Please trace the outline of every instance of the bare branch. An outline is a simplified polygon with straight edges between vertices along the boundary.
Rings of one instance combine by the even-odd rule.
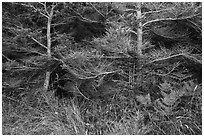
[[[107,14],[106,12],[106,16],[108,16],[114,9],[113,7]]]
[[[138,33],[133,30],[129,29],[128,32],[134,33],[136,36],[137,34]]]
[[[149,14],[161,12],[169,10],[173,9],[172,8],[169,8],[165,9],[153,11],[145,12],[141,14],[143,14],[142,17],[146,16],[146,14]]]
[[[104,17],[104,16],[94,5],[90,2],[89,2],[92,7],[102,16]]]
[[[163,4],[163,2],[161,3],[160,4],[158,7],[154,7],[156,8],[160,8]],[[156,6],[156,5],[155,4],[155,6]]]
[[[41,43],[33,37],[29,35],[29,37],[37,43],[42,47],[46,49],[48,48],[43,44]]]
[[[88,22],[97,23],[99,22],[88,19],[84,17],[79,13],[73,9],[71,7],[71,10],[75,12],[78,16],[79,15],[82,20],[83,21]]]
[[[182,20],[189,19],[197,16],[201,14],[196,14],[194,15],[181,18],[165,18],[152,20],[147,22],[143,24],[143,27],[147,25],[148,24],[149,24],[162,21],[169,21]]]
[[[39,2],[44,7],[44,10],[46,12],[47,15],[44,14],[46,16],[49,17],[50,16],[50,14],[47,9],[46,2],[43,3],[43,2]],[[57,4],[52,4],[52,7],[51,10],[53,10],[56,7]],[[43,14],[43,13],[42,14]]]
[[[85,99],[90,100],[90,99],[85,96],[79,89],[76,84],[75,87],[76,88],[78,93],[84,97]]]
[[[184,53],[179,53],[181,54],[178,54],[166,57],[157,59],[147,63],[145,66],[146,66],[160,62],[162,62],[172,59],[177,59],[181,58],[180,59],[182,58],[186,60],[187,59],[190,61],[192,61],[197,64],[200,65],[202,65],[202,60],[200,60],[195,57]],[[179,61],[181,60],[177,60]]]
[[[54,4],[53,2],[51,10],[55,10],[54,9],[57,5],[57,3]]]
[[[56,26],[68,24],[66,22],[63,22],[59,23],[51,24],[52,26]]]
[[[38,68],[38,70],[42,68],[36,67],[30,67],[26,66],[22,66],[20,67],[10,67],[10,69],[18,71],[23,70],[37,70]]]
[[[11,59],[10,59],[2,53],[2,56],[6,58],[7,60],[12,61]]]
[[[129,11],[136,12],[138,11],[135,9],[126,9],[125,12],[131,12]]]
[[[200,60],[193,56],[186,54],[184,54],[184,58],[185,57],[196,63],[198,63],[202,65],[202,57],[201,60]]]
[[[48,16],[43,13],[38,9],[31,4],[26,5],[28,4],[21,4],[23,5],[30,8],[34,9],[35,12],[38,12],[45,17],[48,18]]]
[[[180,63],[181,62],[177,62],[175,66],[167,73],[166,74],[152,73],[150,74],[161,76],[166,76],[170,74],[178,67],[179,67]]]
[[[42,15],[47,18],[48,18],[48,15],[45,14],[38,9],[37,9],[33,6],[31,6],[37,10],[35,11],[37,11]]]
[[[38,2],[42,5],[43,5],[45,11],[47,15],[46,14],[47,17],[50,16],[47,9],[46,2],[45,3],[41,2]]]
[[[157,62],[163,61],[173,58],[185,55],[183,54],[178,54],[170,56],[164,58],[160,58],[152,61],[146,64],[153,64]]]
[[[26,4],[22,3],[20,4],[29,8],[32,8],[36,11],[34,12],[38,11],[33,5],[29,3],[30,4]]]
[[[47,18],[50,18],[48,16],[41,12],[39,12],[40,14]]]
[[[197,29],[201,32],[202,32],[202,25],[200,28],[199,25],[188,19],[188,21],[194,25],[194,27],[195,25]]]
[[[43,54],[39,52],[35,51],[31,51],[30,53],[34,53],[38,54],[42,56],[48,56],[45,54]]]

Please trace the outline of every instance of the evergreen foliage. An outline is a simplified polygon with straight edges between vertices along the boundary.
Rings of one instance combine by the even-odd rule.
[[[202,135],[202,130],[202,11],[202,4],[198,2],[150,2],[124,3],[108,2],[104,3],[82,2],[18,2],[2,2],[2,134],[7,135],[102,135],[133,135],[137,134],[158,135]]]

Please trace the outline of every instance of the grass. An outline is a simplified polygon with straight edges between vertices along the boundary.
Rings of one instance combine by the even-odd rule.
[[[21,134],[28,135],[52,135],[75,134],[85,134],[84,125],[79,115],[77,108],[74,104],[70,103],[63,102],[63,106],[58,106],[59,101],[55,100],[52,100],[52,102],[47,102],[47,101],[42,95],[38,95],[34,96],[30,95],[25,101],[17,102],[9,98],[4,97],[3,99],[3,134],[17,135]],[[8,103],[4,103],[5,102],[10,102]]]
[[[104,101],[96,99],[91,101],[85,100],[79,103],[78,98],[68,99],[63,99],[59,100],[52,96],[52,92],[49,92],[44,95],[39,92],[35,92],[35,94],[31,92],[26,96],[19,101],[15,97],[11,97],[3,96],[3,116],[2,114],[3,122],[3,135],[69,135],[98,135],[107,134],[105,135],[114,134],[126,135],[129,134],[143,134],[144,132],[142,128],[140,128],[142,116],[142,113],[136,109],[130,113],[130,109],[125,106],[124,102],[117,104],[116,100],[104,100]],[[109,105],[105,104],[106,101],[108,101]],[[123,106],[122,110],[119,109]]]
[[[125,95],[117,94],[109,98],[86,100],[81,100],[76,97],[71,99],[58,99],[52,95],[54,95],[52,91],[46,93],[40,92],[42,89],[36,89],[35,91],[29,92],[25,95],[20,97],[16,96],[7,96],[3,95],[2,106],[3,106],[2,113],[2,134],[5,135],[142,135],[146,134],[155,135],[191,135],[202,134],[201,102],[197,101],[190,104],[196,104],[192,110],[184,106],[177,109],[173,115],[165,115],[165,113],[160,113],[153,104],[146,106],[139,104],[131,93]]]

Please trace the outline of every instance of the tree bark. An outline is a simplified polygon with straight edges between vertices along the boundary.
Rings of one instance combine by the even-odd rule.
[[[49,16],[48,14],[47,29],[47,54],[48,62],[51,58],[51,23],[53,15],[54,7],[52,7]],[[51,72],[47,71],[46,74],[44,84],[44,90],[47,91],[48,91],[49,86],[50,76]]]
[[[137,19],[138,23],[137,34],[137,51],[138,55],[142,55],[142,34],[143,36],[142,31],[143,31],[142,28],[142,23],[141,16],[142,18],[141,6],[141,2],[138,2],[137,5]]]

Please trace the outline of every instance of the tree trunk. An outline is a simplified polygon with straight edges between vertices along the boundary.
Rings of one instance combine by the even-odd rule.
[[[51,58],[51,20],[52,22],[53,12],[54,8],[52,8],[48,17],[47,28],[47,52],[48,62]],[[44,90],[47,91],[49,87],[50,75],[51,74],[48,70],[46,73],[44,84]]]
[[[142,28],[142,23],[141,16],[142,18],[141,7],[141,2],[138,2],[137,5],[137,19],[138,23],[137,34],[137,52],[139,56],[142,55],[142,34],[143,36],[142,31],[143,31]]]

